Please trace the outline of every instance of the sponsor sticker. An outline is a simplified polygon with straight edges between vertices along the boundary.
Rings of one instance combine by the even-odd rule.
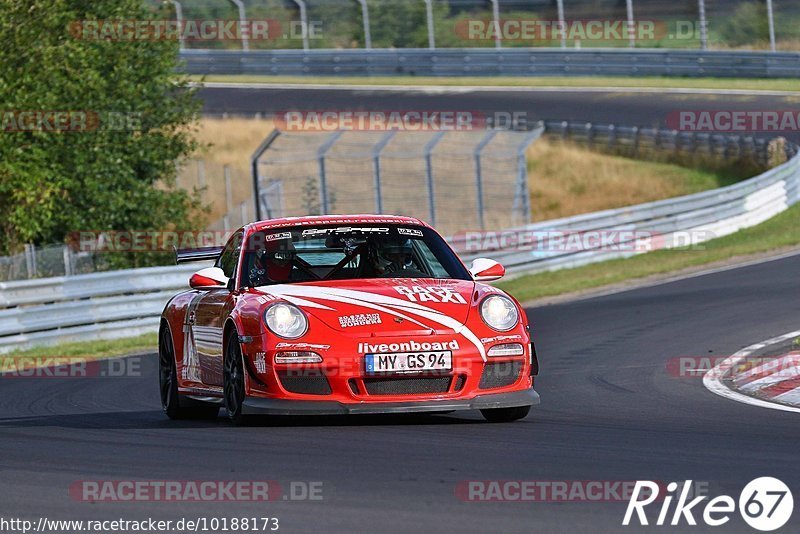
[[[412,340],[406,342],[373,344],[366,342],[360,342],[358,345],[358,352],[366,354],[369,353],[400,353],[440,351],[450,350],[451,351],[459,350],[459,345],[457,340],[454,339],[448,342],[419,342]]]
[[[302,343],[291,343],[281,342],[276,345],[276,349],[291,350],[328,350],[330,347],[330,345],[324,344]]]
[[[380,315],[376,313],[374,314],[358,314],[338,317],[341,328],[345,328],[357,326],[364,326],[368,325],[381,324],[382,322]]]
[[[480,339],[481,343],[486,344],[491,344],[496,342],[513,341],[522,341],[522,335],[501,335],[499,336],[489,337]]]
[[[335,234],[350,234],[354,233],[359,234],[389,234],[389,227],[347,227],[329,228],[319,228],[303,230],[302,235],[304,237]]]
[[[270,234],[265,236],[265,241],[270,242],[279,240],[292,239],[292,234],[289,232],[282,232],[280,233]]]
[[[398,228],[398,233],[401,235],[409,236],[414,237],[423,237],[423,232],[419,230],[415,229],[402,228]]]
[[[445,303],[466,304],[466,301],[462,295],[446,287],[440,286],[394,286],[395,290],[412,302],[426,302]]]

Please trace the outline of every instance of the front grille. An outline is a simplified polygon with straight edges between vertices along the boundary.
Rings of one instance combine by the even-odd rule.
[[[287,391],[300,394],[321,395],[328,395],[332,393],[330,385],[326,377],[319,374],[314,374],[300,375],[296,373],[289,373],[282,371],[278,373],[281,384]]]
[[[522,366],[522,361],[513,361],[490,363],[486,364],[483,370],[479,386],[480,389],[489,389],[502,387],[511,385],[518,380]]]
[[[449,389],[451,376],[436,376],[438,377],[390,378],[365,378],[363,381],[368,394],[372,395],[415,394],[446,393]]]

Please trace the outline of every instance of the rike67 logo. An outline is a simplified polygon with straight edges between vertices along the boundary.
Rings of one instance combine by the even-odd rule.
[[[657,501],[661,501],[660,511],[654,524],[660,526],[667,524],[674,526],[686,524],[692,526],[697,525],[696,513],[707,526],[721,526],[727,524],[737,509],[737,503],[732,496],[722,495],[711,499],[701,507],[701,503],[709,496],[698,496],[689,500],[692,481],[688,479],[680,489],[678,483],[672,482],[666,486],[666,494],[660,496],[659,489],[664,487],[652,481],[637,481],[626,510],[622,525],[627,526],[632,524],[649,525],[652,517],[648,518],[644,508]],[[744,488],[738,498],[738,511],[744,521],[751,527],[760,531],[773,531],[785,525],[793,514],[793,499],[791,491],[781,480],[770,477],[760,477],[749,482]],[[677,501],[673,508],[672,502]]]

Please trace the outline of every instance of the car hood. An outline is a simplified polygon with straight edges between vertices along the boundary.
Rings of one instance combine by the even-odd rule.
[[[474,299],[475,285],[474,281],[425,279],[368,279],[364,280],[330,281],[274,285],[255,288],[270,299],[281,299],[296,305],[334,330],[353,335],[368,335],[372,337],[389,336],[417,333],[433,333],[447,331],[459,331],[466,322]]]

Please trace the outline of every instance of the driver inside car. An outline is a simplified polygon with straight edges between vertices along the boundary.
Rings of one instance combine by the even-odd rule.
[[[410,271],[421,274],[414,264],[413,257],[413,248],[410,239],[401,239],[399,240],[382,240],[374,243],[374,252],[372,260],[372,264],[377,274],[380,275],[393,274]]]
[[[291,281],[291,274],[293,261],[295,253],[295,248],[290,240],[279,240],[277,241],[267,242],[263,248],[257,251],[254,255],[254,262],[249,272],[249,282],[252,287],[256,287],[273,283],[285,283]]]

